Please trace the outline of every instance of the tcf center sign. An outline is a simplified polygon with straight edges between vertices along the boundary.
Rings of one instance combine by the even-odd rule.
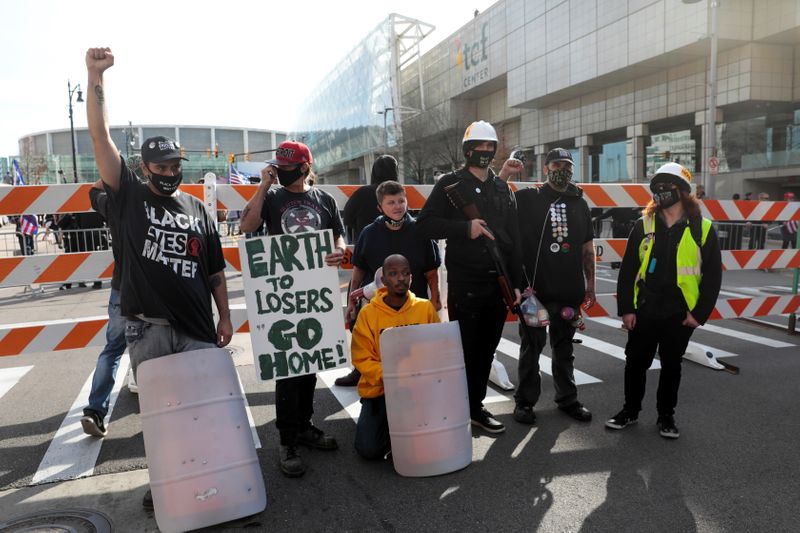
[[[456,50],[456,65],[462,70],[462,89],[468,89],[484,82],[488,80],[490,76],[489,69],[489,61],[487,47],[487,30],[488,22],[484,22],[480,28],[479,36],[477,38],[474,34],[468,37],[456,37],[454,43]]]

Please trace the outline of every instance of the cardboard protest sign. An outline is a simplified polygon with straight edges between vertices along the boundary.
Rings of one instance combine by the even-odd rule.
[[[239,246],[248,318],[256,369],[261,380],[265,381],[308,374],[348,365],[349,357],[340,297],[337,268],[326,266],[323,258],[334,250],[333,231],[324,231],[259,237],[240,241]]]

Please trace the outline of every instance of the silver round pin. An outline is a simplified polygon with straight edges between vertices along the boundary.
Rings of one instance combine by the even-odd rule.
[[[559,244],[555,242],[550,245],[550,251],[554,253],[558,252],[560,248]]]

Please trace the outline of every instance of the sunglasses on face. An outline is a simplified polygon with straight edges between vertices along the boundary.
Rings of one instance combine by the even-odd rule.
[[[653,184],[651,188],[654,192],[658,193],[662,192],[666,192],[678,188],[674,184],[666,182],[662,182]]]

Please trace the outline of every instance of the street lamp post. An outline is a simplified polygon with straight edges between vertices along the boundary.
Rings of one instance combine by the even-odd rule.
[[[377,114],[382,114],[384,122],[384,151],[388,152],[387,112],[392,111],[395,124],[395,139],[397,147],[398,173],[398,179],[402,182],[406,181],[404,177],[403,145],[403,129],[402,122],[404,113],[408,114],[412,117],[423,113],[420,109],[404,106],[392,106],[386,107],[381,111],[377,111]]]
[[[77,92],[77,103],[83,102],[82,93],[80,83],[74,87],[72,87],[68,79],[68,93],[69,107],[68,105],[70,124],[70,130],[72,151],[73,169],[73,182],[78,183],[75,137],[73,118],[73,109],[72,104],[73,94]]]
[[[130,156],[131,150],[135,149],[138,135],[133,129],[131,120],[129,122],[129,127],[125,131],[126,143],[126,160],[130,160]]]
[[[381,111],[377,111],[377,114],[383,115],[383,148],[385,153],[388,149],[388,140],[387,119],[387,115],[389,111],[395,112],[393,107],[386,107]]]
[[[701,165],[703,173],[703,183],[708,197],[715,197],[715,175],[711,168],[709,163],[712,157],[716,157],[717,153],[716,118],[717,82],[718,29],[718,14],[719,0],[708,0],[710,11],[710,52],[707,94],[707,111],[708,115],[707,122],[708,131],[707,138],[702,139],[707,148],[701,151],[703,158]],[[695,4],[702,0],[681,0],[685,4]]]
[[[717,156],[716,113],[717,89],[717,78],[718,14],[718,0],[711,0],[711,28],[709,88],[709,113],[708,126],[709,130],[708,155],[705,159],[704,163],[705,173],[705,191],[713,198],[716,196],[715,191],[715,170],[712,171],[710,163],[711,158]]]

